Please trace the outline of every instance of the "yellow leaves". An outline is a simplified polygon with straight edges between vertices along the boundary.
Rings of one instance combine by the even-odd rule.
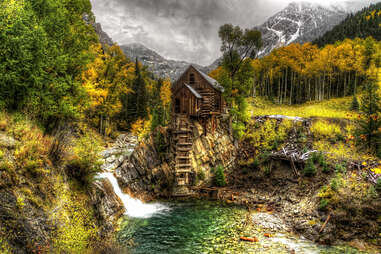
[[[5,1],[1,1],[0,3],[0,7],[2,11],[3,9],[5,16],[5,20],[8,21],[14,21],[19,12],[24,8],[25,4],[24,0],[7,0]]]
[[[120,112],[122,105],[120,100],[121,96],[132,92],[128,85],[133,82],[135,72],[134,63],[128,61],[122,52],[119,46],[115,45],[107,48],[104,53],[100,44],[93,44],[90,49],[95,58],[87,67],[87,68],[81,75],[82,85],[88,95],[89,99],[84,107],[83,111],[87,111],[100,118],[100,115],[111,117]]]
[[[218,68],[214,70],[209,73],[209,76],[215,79],[215,80],[219,80],[219,79],[221,75],[223,71],[224,73],[224,70],[222,66],[219,66]]]
[[[377,167],[370,170],[376,174],[381,174],[381,167]]]
[[[317,137],[323,137],[331,139],[335,139],[338,135],[341,135],[341,129],[339,125],[327,122],[328,121],[318,120],[312,124],[311,129],[312,133]]]
[[[169,79],[167,79],[163,81],[163,84],[160,90],[160,98],[164,107],[168,107],[170,105],[172,98],[171,87],[171,83]]]
[[[144,137],[149,134],[152,120],[152,116],[150,114],[149,119],[150,120],[144,120],[139,118],[138,120],[131,125],[131,133],[138,137],[140,139]]]
[[[362,166],[367,166],[367,162],[362,162]]]
[[[98,230],[94,220],[94,216],[86,203],[86,200],[79,195],[71,194],[67,188],[61,186],[55,192],[59,194],[57,198],[59,201],[57,207],[52,214],[53,220],[59,222],[60,227],[58,227],[53,243],[55,250],[60,253],[66,252],[71,253],[88,253],[89,244],[98,238],[97,234]]]

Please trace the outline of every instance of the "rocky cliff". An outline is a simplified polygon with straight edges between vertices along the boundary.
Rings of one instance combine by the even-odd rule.
[[[174,180],[175,153],[174,148],[174,141],[171,134],[172,128],[160,128],[149,137],[138,145],[132,154],[121,163],[115,170],[115,174],[121,187],[128,193],[136,197],[146,200],[154,198],[167,197],[171,196]],[[208,124],[206,130],[196,121],[192,121],[193,145],[191,153],[191,159],[194,173],[193,180],[194,185],[208,185],[212,182],[213,174],[212,169],[221,164],[226,169],[230,169],[234,167],[237,150],[232,137],[229,131],[229,120],[217,120],[217,127],[213,132]]]

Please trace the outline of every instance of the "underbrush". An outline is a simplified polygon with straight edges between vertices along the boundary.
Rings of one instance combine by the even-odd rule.
[[[72,140],[63,154],[63,160],[58,164],[52,162],[50,153],[54,138],[45,134],[41,128],[22,114],[10,114],[0,113],[0,132],[10,140],[14,139],[14,144],[0,144],[0,197],[1,201],[0,208],[1,216],[8,216],[8,220],[0,221],[0,253],[13,253],[15,248],[32,253],[95,253],[90,248],[99,242],[98,231],[92,205],[86,192],[99,168],[99,157],[102,141],[94,131],[82,127],[73,135]]]

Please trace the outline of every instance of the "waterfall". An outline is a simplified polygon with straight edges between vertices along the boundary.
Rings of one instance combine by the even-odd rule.
[[[135,199],[124,193],[122,191],[120,188],[116,178],[112,173],[102,173],[98,177],[108,179],[111,183],[113,187],[115,193],[121,200],[126,210],[125,214],[130,217],[141,218],[149,218],[156,214],[162,213],[169,210],[167,206],[158,203],[146,204],[141,201],[142,200]]]

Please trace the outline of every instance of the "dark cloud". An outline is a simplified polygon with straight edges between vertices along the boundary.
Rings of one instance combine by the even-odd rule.
[[[180,60],[184,60],[201,64],[209,64],[219,56],[219,48],[218,29],[222,24],[229,23],[236,24],[246,28],[261,24],[269,17],[286,6],[291,0],[106,0],[91,0],[97,21],[101,23],[105,31],[120,45],[137,42],[142,44],[156,51],[165,57]]]

